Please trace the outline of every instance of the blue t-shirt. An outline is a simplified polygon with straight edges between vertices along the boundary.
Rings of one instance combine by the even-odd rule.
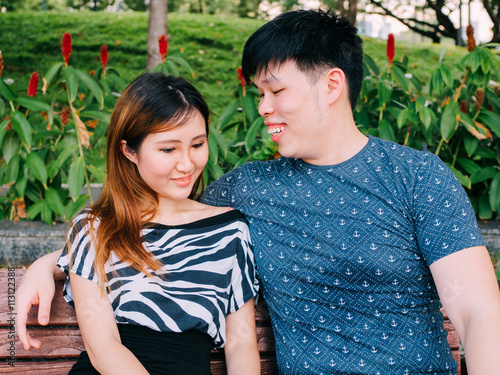
[[[225,175],[206,189],[203,201],[213,204],[232,206],[244,213],[249,221],[257,268],[263,287],[263,293],[271,314],[276,341],[278,365],[281,374],[456,374],[456,365],[447,342],[439,298],[429,268],[433,262],[456,251],[484,244],[472,208],[464,190],[446,165],[435,155],[370,137],[366,146],[354,157],[340,164],[329,166],[310,165],[298,159],[281,158],[273,161],[248,163]]]

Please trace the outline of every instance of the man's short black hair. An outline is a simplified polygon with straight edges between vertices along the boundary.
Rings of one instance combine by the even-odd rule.
[[[294,61],[297,65],[298,69],[305,73],[311,73],[313,77],[318,70],[336,67],[342,70],[346,77],[351,106],[354,110],[360,91],[363,78],[363,63],[362,40],[357,34],[357,28],[350,23],[347,19],[330,11],[316,10],[297,10],[283,13],[259,28],[248,40],[245,45],[242,61],[242,72],[248,83],[256,73],[267,70],[274,65],[278,66],[289,60]]]

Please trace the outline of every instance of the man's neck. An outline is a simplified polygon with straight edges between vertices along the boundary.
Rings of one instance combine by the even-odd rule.
[[[339,125],[339,119],[337,119],[337,124],[332,125],[332,130],[328,137],[323,138],[318,144],[318,150],[323,150],[322,154],[316,156],[314,159],[310,158],[303,158],[304,161],[310,164],[317,165],[333,165],[341,163],[352,158],[362,150],[368,142],[368,137],[361,133],[351,117],[344,120],[346,121]]]

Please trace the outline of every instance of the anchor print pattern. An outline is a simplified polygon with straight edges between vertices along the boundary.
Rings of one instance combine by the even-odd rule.
[[[464,191],[449,169],[433,154],[422,152],[370,137],[367,146],[350,160],[334,166],[314,166],[297,159],[281,158],[273,161],[248,163],[224,176],[206,189],[205,198],[206,203],[231,206],[243,212],[249,221],[258,272],[274,326],[278,364],[281,374],[456,374],[456,364],[451,355],[442,324],[439,298],[428,267],[432,262],[455,251],[483,244],[474,214]]]

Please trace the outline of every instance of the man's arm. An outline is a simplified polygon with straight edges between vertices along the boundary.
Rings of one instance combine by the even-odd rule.
[[[483,245],[462,250],[446,256],[434,262],[430,267],[441,301],[446,312],[458,332],[465,350],[468,373],[472,375],[490,375],[498,374],[500,367],[500,294],[498,285],[487,249]]]
[[[54,296],[55,286],[54,279],[64,279],[65,275],[57,266],[56,262],[62,251],[62,249],[48,254],[38,259],[26,270],[21,282],[16,291],[16,311],[17,315],[16,324],[16,331],[25,350],[29,350],[30,346],[39,349],[42,342],[31,337],[26,330],[26,321],[30,310],[33,305],[39,305],[38,316],[38,320],[39,324],[44,325],[48,324],[50,315],[51,304]]]

